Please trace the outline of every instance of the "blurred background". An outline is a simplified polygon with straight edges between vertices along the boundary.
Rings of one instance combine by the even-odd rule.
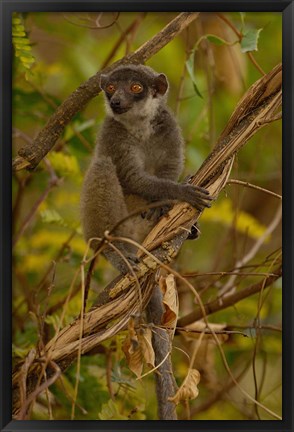
[[[281,200],[267,193],[238,184],[229,184],[212,207],[204,212],[200,219],[201,236],[198,241],[186,241],[173,266],[195,286],[204,303],[245,291],[243,300],[209,316],[210,322],[219,324],[224,331],[222,345],[231,371],[250,395],[281,416],[281,367],[282,363],[281,328],[281,279],[265,289],[261,287],[255,295],[246,295],[247,288],[262,282],[267,274],[274,273],[281,260]],[[103,96],[99,94],[66,127],[54,148],[33,172],[20,171],[13,174],[13,345],[14,361],[24,358],[33,347],[41,348],[54,334],[63,313],[63,325],[68,324],[79,314],[82,302],[79,287],[79,270],[86,248],[80,228],[79,203],[82,180],[95,146],[96,135],[105,116]],[[186,140],[186,164],[183,176],[196,172],[213,147],[238,102],[250,85],[282,61],[282,16],[278,13],[234,13],[202,13],[187,29],[147,62],[154,70],[167,74],[170,84],[169,105],[176,114]],[[13,16],[13,154],[25,145],[30,145],[59,105],[82,83],[101,69],[141,46],[175,17],[176,13],[30,13]],[[126,334],[122,333],[102,344],[99,353],[82,357],[74,419],[156,419],[156,403],[152,373],[139,382],[128,368],[121,346]],[[194,363],[201,375],[198,398],[177,408],[182,419],[236,420],[273,419],[270,415],[245,397],[227,375],[219,351],[212,338],[206,337]],[[260,130],[238,154],[230,177],[281,194],[282,156],[281,121],[276,121]],[[72,365],[47,393],[38,398],[31,413],[31,419],[69,419],[75,395],[76,365]],[[197,339],[196,333],[192,335],[176,335],[172,354],[175,376],[179,384],[184,380],[189,366],[189,356]],[[117,273],[101,256],[92,281],[89,304],[96,298],[97,294]],[[180,316],[184,316],[196,308],[192,292],[179,280]],[[74,294],[66,301],[71,285]]]

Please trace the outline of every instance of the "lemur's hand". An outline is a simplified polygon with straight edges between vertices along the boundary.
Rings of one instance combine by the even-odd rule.
[[[197,209],[198,211],[202,211],[204,208],[208,208],[211,207],[211,202],[213,199],[209,194],[209,192],[204,188],[190,184],[181,184],[182,199],[180,200],[187,202]]]

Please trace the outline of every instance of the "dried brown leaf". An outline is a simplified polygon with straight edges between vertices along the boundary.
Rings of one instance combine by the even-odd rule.
[[[165,278],[161,276],[159,283],[161,290],[163,294],[163,303],[165,310],[162,319],[162,325],[168,327],[175,327],[178,317],[179,309],[178,298],[175,281],[174,275],[170,274]]]
[[[152,332],[150,328],[145,328],[139,327],[136,330],[134,318],[131,318],[129,322],[129,331],[128,335],[125,340],[122,347],[124,353],[126,357],[127,363],[130,369],[138,378],[141,377],[143,368],[143,361],[153,368],[155,367],[155,355],[152,344]]]
[[[143,360],[142,353],[136,332],[135,327],[135,320],[131,317],[129,321],[128,328],[128,334],[124,342],[123,341],[122,349],[126,357],[127,363],[130,369],[137,377],[141,376],[143,368]]]
[[[198,370],[196,369],[189,369],[189,371],[185,379],[174,396],[168,399],[173,402],[177,405],[180,401],[185,400],[189,400],[197,398],[199,391],[197,385],[199,384],[200,380],[200,374]]]
[[[138,334],[138,339],[143,358],[147,364],[154,368],[155,366],[155,355],[152,344],[152,332],[150,328],[143,328]]]
[[[185,331],[182,332],[184,338],[188,341],[192,339],[199,339],[202,333],[207,329],[209,332],[203,335],[203,342],[206,341],[213,344],[216,344],[216,342],[211,331],[212,329],[215,333],[220,343],[224,343],[228,339],[229,335],[224,333],[225,334],[218,334],[216,333],[226,329],[226,324],[210,323],[208,329],[205,322],[200,320],[189,325],[184,327]]]
[[[131,371],[138,377],[140,377],[142,373],[143,367],[143,362],[142,353],[137,337],[133,338],[132,338],[128,335],[123,344],[122,349],[126,357],[127,363]]]

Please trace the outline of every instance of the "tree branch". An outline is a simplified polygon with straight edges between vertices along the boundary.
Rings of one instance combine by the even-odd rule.
[[[219,298],[208,303],[204,305],[206,315],[209,315],[234,305],[245,298],[246,298],[259,292],[263,289],[268,287],[272,285],[275,281],[281,277],[282,273],[282,269],[281,265],[273,271],[274,274],[266,277],[261,281],[232,294],[225,297]],[[202,312],[200,309],[194,311],[187,315],[179,319],[177,326],[184,327],[189,324],[202,318]]]
[[[130,63],[143,63],[153,56],[178,35],[192,22],[198,17],[199,13],[193,12],[185,12],[180,14],[163,28],[163,29],[134,52],[124,57],[110,66],[98,72],[77,88],[58,108],[48,121],[46,125],[40,132],[31,145],[21,148],[12,165],[14,170],[20,170],[24,168],[30,169],[34,169],[53,147],[58,138],[59,138],[65,127],[80,110],[84,108],[89,101],[100,93],[100,74],[107,73],[119,66]]]

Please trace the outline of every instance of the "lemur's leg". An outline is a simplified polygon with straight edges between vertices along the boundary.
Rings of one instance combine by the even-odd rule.
[[[99,160],[93,160],[86,174],[82,191],[81,202],[81,217],[85,239],[87,240],[98,237],[102,238],[106,230],[110,231],[114,227],[124,218],[128,215],[128,213],[122,189],[117,177],[115,168],[110,158],[102,158]],[[104,249],[103,254],[120,272],[125,273],[129,271],[129,267],[119,255],[110,245]],[[135,255],[137,249],[127,243],[114,240],[113,244],[125,257],[133,266],[138,261]],[[134,237],[131,220],[128,220],[118,225],[112,234],[113,236]],[[99,241],[91,241],[91,247],[95,250],[99,244]]]

